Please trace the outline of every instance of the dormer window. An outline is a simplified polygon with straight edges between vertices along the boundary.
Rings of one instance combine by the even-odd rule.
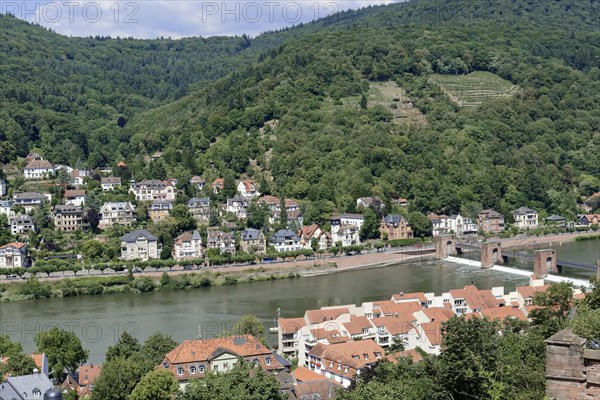
[[[368,358],[368,354],[363,354],[365,360],[368,360],[369,356]]]
[[[334,364],[335,363],[331,362],[329,368],[333,368]]]
[[[184,369],[180,367],[177,369],[178,376],[179,375],[183,375],[184,373]]]
[[[34,398],[40,398],[42,394],[40,389],[36,388],[34,390],[33,388],[32,394]]]
[[[270,357],[266,357],[265,359],[266,365],[271,365],[272,363],[272,361]]]
[[[200,365],[199,368],[199,373],[203,373],[205,372],[205,368],[204,365]]]
[[[194,366],[190,366],[189,368],[190,374],[195,374],[196,372],[196,367]]]

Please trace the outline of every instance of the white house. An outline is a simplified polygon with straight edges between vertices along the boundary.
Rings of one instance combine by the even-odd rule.
[[[451,233],[452,228],[449,219],[449,217],[445,215],[441,215],[429,214],[428,217],[432,223],[433,232],[433,236],[443,235]]]
[[[131,180],[129,192],[134,194],[137,201],[148,201],[165,200],[170,201],[175,200],[176,194],[175,184],[168,180],[164,181],[158,180],[146,180],[138,182]]]
[[[53,164],[46,160],[31,160],[27,165],[24,170],[24,177],[29,180],[46,179],[52,176],[57,172]]]
[[[260,194],[257,189],[255,184],[254,181],[250,180],[241,180],[238,185],[237,190],[240,194],[242,196],[248,199],[252,199],[252,198],[260,196]]]
[[[100,211],[101,218],[99,224],[99,229],[104,229],[109,228],[116,224],[125,226],[129,226],[136,220],[135,207],[131,202],[108,202],[104,203]]]
[[[523,206],[511,212],[514,219],[514,225],[520,229],[534,229],[538,227],[538,213],[534,210]]]
[[[121,239],[121,258],[125,260],[132,260],[139,259],[145,261],[151,259],[158,259],[160,254],[160,250],[158,246],[158,240],[156,237],[146,230],[137,230],[126,234]]]
[[[10,217],[14,215],[13,206],[13,202],[10,200],[0,200],[0,214],[4,214],[8,217]]]
[[[27,257],[27,248],[25,244],[20,242],[14,242],[0,247],[0,268],[20,268],[28,266]]]
[[[185,232],[176,238],[173,250],[173,257],[175,260],[198,259],[202,258],[203,256],[202,240],[200,235],[198,231],[194,230],[193,232]]]
[[[27,233],[31,230],[35,231],[35,225],[31,216],[24,214],[20,214],[9,219],[10,226],[12,235],[18,235]]]
[[[448,218],[448,222],[450,229],[454,233],[459,236],[475,234],[477,233],[477,224],[473,222],[473,220],[469,218],[464,217],[459,214],[457,215],[453,215]]]
[[[110,176],[108,177],[102,177],[101,180],[101,186],[103,191],[112,191],[116,188],[120,186],[121,186],[121,178],[119,177]]]
[[[287,229],[283,229],[276,232],[271,238],[270,242],[275,248],[276,252],[284,252],[301,250],[302,246],[299,237],[295,233]]]
[[[238,219],[246,219],[247,215],[247,210],[249,206],[249,201],[246,197],[236,195],[232,198],[227,200],[226,211],[235,214]]]
[[[330,221],[331,225],[331,231],[334,235],[339,230],[342,225],[352,225],[358,228],[359,232],[364,222],[364,217],[360,214],[353,214],[346,213],[339,215],[335,214],[331,217]]]
[[[42,194],[35,192],[23,192],[25,193],[16,194],[13,199],[15,204],[23,206],[28,212],[41,205],[47,201],[51,201],[51,194]]]
[[[355,225],[344,224],[338,227],[332,235],[333,244],[337,245],[337,244],[341,242],[342,247],[358,245],[361,243],[360,238],[360,228]]]
[[[64,199],[66,205],[71,205],[81,207],[85,206],[86,198],[86,194],[85,190],[65,190]]]

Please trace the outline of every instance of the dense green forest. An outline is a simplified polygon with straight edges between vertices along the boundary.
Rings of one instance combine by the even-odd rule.
[[[472,213],[491,206],[504,213],[525,204],[549,214],[575,215],[580,198],[600,190],[600,95],[600,32],[597,27],[600,1],[416,0],[406,3],[340,13],[320,21],[251,38],[246,37],[147,41],[127,39],[67,38],[10,17],[1,17],[0,32],[9,39],[0,43],[1,69],[0,132],[3,136],[0,161],[9,162],[35,148],[54,163],[82,164],[92,168],[125,160],[135,177],[179,177],[183,185],[193,175],[255,178],[262,192],[304,199],[305,222],[323,221],[333,208],[352,210],[356,197],[375,194],[387,199],[407,196],[415,210]],[[461,75],[475,71],[491,72],[520,88],[514,96],[487,100],[478,107],[460,107],[430,79],[432,74]],[[396,82],[424,116],[424,123],[395,123],[392,107],[360,100],[376,82]],[[142,157],[159,150],[165,155],[148,165]]]

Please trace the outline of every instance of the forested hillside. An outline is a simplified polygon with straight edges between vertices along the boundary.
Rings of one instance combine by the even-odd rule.
[[[18,34],[0,47],[12,62],[2,66],[1,81],[10,89],[1,95],[0,131],[5,137],[1,162],[14,160],[9,144],[15,142],[19,156],[36,146],[53,162],[84,162],[91,168],[125,160],[136,177],[178,177],[184,183],[193,175],[255,177],[263,192],[305,199],[305,222],[320,221],[335,207],[351,210],[357,196],[376,194],[384,198],[409,197],[415,210],[472,213],[491,206],[504,213],[523,204],[571,217],[576,211],[579,199],[600,189],[600,110],[600,33],[597,28],[598,1],[423,0],[338,14],[318,22],[254,38],[228,38],[144,41],[65,38],[4,16],[2,28]],[[513,96],[487,100],[477,107],[460,107],[431,79],[431,75],[462,75],[475,71],[492,72],[518,88]],[[393,117],[394,108],[369,101],[373,83],[394,81],[423,115],[425,123],[398,123]],[[24,56],[32,44],[27,35],[35,37],[40,56],[28,62]],[[147,165],[142,156],[161,150],[164,158]],[[128,121],[123,127],[116,126],[119,115]],[[398,98],[398,105],[409,99]]]

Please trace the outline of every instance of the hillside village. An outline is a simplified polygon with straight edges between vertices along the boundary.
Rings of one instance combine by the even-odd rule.
[[[584,212],[574,221],[558,215],[548,216],[542,219],[537,211],[524,206],[505,216],[491,209],[482,210],[475,216],[428,214],[426,220],[413,221],[419,225],[415,232],[409,217],[409,200],[401,198],[385,201],[378,196],[357,198],[353,212],[338,212],[334,209],[326,221],[306,223],[303,216],[302,199],[289,199],[261,193],[261,189],[253,179],[226,182],[222,177],[209,182],[197,175],[188,181],[126,178],[128,170],[124,161],[114,167],[93,171],[52,164],[35,153],[28,156],[20,176],[11,181],[0,180],[0,214],[4,217],[0,251],[0,269],[36,266],[36,255],[52,259],[52,254],[95,262],[167,260],[215,265],[237,262],[248,262],[318,254],[360,251],[364,248],[407,245],[421,242],[425,237],[452,234],[461,237],[507,237],[522,232],[533,234],[556,232],[596,230],[600,221],[600,214],[590,213],[597,208],[600,192],[590,196],[581,208]],[[146,158],[150,162],[161,157],[161,152]],[[19,188],[12,187],[18,180]]]

